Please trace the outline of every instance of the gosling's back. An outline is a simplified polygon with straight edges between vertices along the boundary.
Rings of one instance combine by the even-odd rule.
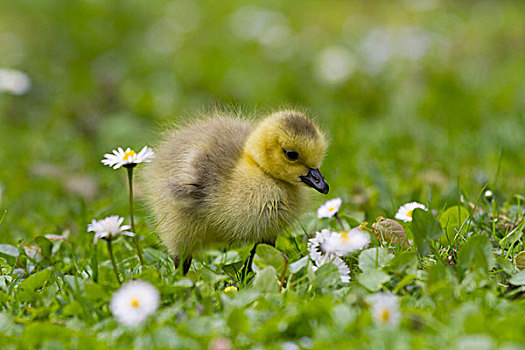
[[[244,142],[252,129],[252,125],[249,121],[220,116],[212,119],[200,120],[188,126],[168,132],[166,139],[156,148],[156,158],[146,171],[146,182],[152,195],[156,195],[154,199],[164,199],[170,201],[179,201],[198,209],[210,202],[221,183],[230,176],[232,170],[241,155]]]

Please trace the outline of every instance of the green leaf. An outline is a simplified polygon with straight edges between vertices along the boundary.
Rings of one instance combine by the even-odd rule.
[[[442,289],[449,289],[453,286],[452,281],[457,283],[457,279],[452,275],[452,270],[448,265],[437,263],[429,267],[426,277],[428,278],[426,280],[428,287],[432,288],[431,291]]]
[[[439,221],[442,227],[446,234],[441,240],[443,243],[454,242],[456,234],[459,230],[465,223],[468,219],[470,215],[468,209],[462,206],[457,206],[457,205],[449,208],[440,216]]]
[[[5,244],[0,244],[0,256],[4,257],[10,261],[9,259],[15,259],[19,256],[19,252],[18,248],[11,245]]]
[[[104,285],[109,285],[118,286],[115,276],[114,272],[110,264],[100,264],[98,270],[99,271],[98,278],[98,283],[102,283]]]
[[[83,311],[83,309],[80,303],[76,301],[73,301],[65,306],[63,310],[63,314],[66,316],[73,316],[81,314]]]
[[[42,257],[49,262],[51,262],[52,256],[53,243],[50,240],[43,236],[37,236],[35,239],[36,244],[39,246],[42,254]]]
[[[86,298],[90,301],[95,301],[104,300],[108,299],[109,296],[106,290],[99,284],[91,282],[86,282],[84,286],[84,290]]]
[[[0,315],[0,335],[8,335],[9,336],[14,335],[15,331],[15,323],[13,317],[9,313],[5,312],[1,312]],[[1,340],[1,336],[0,337]]]
[[[488,238],[483,235],[473,235],[466,243],[461,246],[458,257],[458,266],[464,270],[476,270],[485,274],[487,274],[491,268],[495,266],[496,261],[492,252],[492,246]]]
[[[427,240],[432,240],[440,237],[443,233],[440,223],[436,220],[430,211],[426,211],[419,208],[416,208],[413,212],[412,216],[411,229],[413,234],[417,249],[420,254],[424,256],[428,254],[430,250]]]
[[[245,314],[243,309],[239,308],[233,308],[230,312],[227,318],[227,324],[230,330],[232,337],[236,337],[238,334],[246,332],[249,330],[249,319]]]
[[[78,294],[82,293],[84,289],[84,285],[86,281],[85,279],[78,276],[72,275],[65,275],[64,274],[63,279],[71,289],[73,291]]]
[[[172,286],[177,287],[183,289],[191,288],[194,287],[194,283],[191,279],[187,278],[183,278],[178,281],[172,284]]]
[[[194,346],[189,346],[183,342],[180,336],[178,335],[176,330],[168,326],[167,326],[154,330],[151,334],[152,337],[145,342],[143,346],[139,346],[138,342],[134,342],[134,348],[141,348],[146,349],[146,348],[169,349],[197,348],[198,344]]]
[[[496,259],[497,264],[503,271],[509,275],[511,275],[515,273],[515,267],[513,263],[512,265],[512,262],[501,256],[496,255],[495,257]]]
[[[296,273],[306,266],[308,264],[309,258],[308,256],[304,256],[304,257],[290,264],[290,265],[289,269],[291,273]]]
[[[275,242],[275,246],[274,246],[277,250],[285,253],[290,254],[297,252],[297,247],[295,242],[295,238],[281,235],[279,236],[278,236]]]
[[[273,266],[277,272],[277,273],[281,274],[282,269],[285,265],[285,258],[283,254],[272,246],[265,244],[259,244],[256,248],[256,253],[254,257],[252,267],[255,272],[267,266]]]
[[[191,279],[187,278],[182,278],[182,279],[174,283],[166,285],[158,286],[159,289],[162,295],[173,295],[177,293],[182,290],[186,290],[194,287],[195,285],[193,281]]]
[[[380,247],[372,248],[362,251],[359,256],[359,267],[362,271],[373,270],[380,268],[384,266],[394,257],[393,254],[388,251],[388,249]]]
[[[514,285],[521,285],[519,286],[525,285],[525,270],[523,270],[517,273],[509,279],[509,283],[513,284]]]
[[[238,274],[240,274],[245,263],[243,261],[239,261],[234,263],[222,266],[222,270],[231,277],[235,279],[238,278]]]
[[[335,325],[341,329],[343,329],[349,324],[355,321],[358,316],[356,310],[346,304],[342,303],[340,304],[334,305],[331,312],[333,321]]]
[[[155,262],[168,258],[167,254],[157,249],[147,247],[143,249],[143,251],[145,260],[149,262]]]
[[[276,269],[272,266],[267,266],[263,269],[258,271],[255,276],[253,283],[253,288],[261,292],[272,293],[279,292],[279,284],[276,278]]]
[[[30,301],[36,299],[37,295],[36,290],[41,288],[50,280],[52,271],[49,267],[48,269],[40,271],[30,276],[26,279],[20,283],[18,295],[22,301]]]
[[[403,288],[414,281],[415,280],[419,279],[418,278],[416,275],[410,274],[412,275],[405,275],[401,280],[396,286],[393,291],[395,293],[397,293]]]
[[[408,269],[412,267],[417,268],[418,259],[416,253],[411,251],[405,251],[407,252],[402,252],[398,254],[391,260],[390,260],[386,266],[386,270],[396,273],[401,273]]]
[[[330,288],[337,285],[341,280],[340,276],[339,271],[336,265],[332,263],[325,263],[320,268],[315,271],[314,286],[315,288],[319,288],[323,289]]]
[[[237,262],[242,261],[242,260],[238,252],[233,250],[225,253],[221,254],[215,258],[213,263],[216,265],[225,265],[232,264]]]
[[[390,275],[378,269],[374,269],[372,270],[368,270],[357,276],[357,279],[360,284],[369,290],[373,292],[379,291],[384,283],[388,282],[391,278]]]
[[[60,341],[64,346],[66,342],[67,343],[73,333],[73,332],[64,326],[56,324],[48,323],[31,323],[25,327],[22,333],[21,338],[26,346],[24,348],[40,348],[40,345],[49,340],[55,340]]]

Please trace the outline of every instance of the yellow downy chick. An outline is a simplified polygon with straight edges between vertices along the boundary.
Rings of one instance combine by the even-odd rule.
[[[216,243],[224,244],[274,242],[277,235],[298,216],[306,198],[306,184],[325,194],[329,188],[319,170],[326,148],[325,136],[305,114],[290,110],[274,113],[257,122],[221,115],[217,115],[171,131],[157,147],[155,160],[146,167],[143,177],[149,203],[156,219],[161,240],[179,265],[179,256],[184,257],[184,272],[188,271],[194,250]]]

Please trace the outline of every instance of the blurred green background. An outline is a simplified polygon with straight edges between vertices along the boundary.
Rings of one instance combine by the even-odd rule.
[[[260,115],[285,106],[304,108],[318,119],[332,139],[323,170],[332,190],[330,196],[342,196],[352,210],[364,211],[369,218],[375,215],[392,215],[395,206],[412,199],[437,207],[457,201],[459,190],[472,199],[487,183],[497,194],[498,200],[510,199],[524,189],[525,141],[525,1],[457,1],[421,0],[357,2],[335,1],[136,1],[0,0],[0,68],[22,71],[31,84],[17,94],[1,88],[6,74],[0,74],[0,209],[8,211],[0,227],[0,242],[13,242],[46,233],[85,233],[87,221],[109,214],[126,215],[125,171],[115,172],[100,164],[103,154],[119,146],[140,147],[155,144],[157,131],[170,121],[221,106]]]

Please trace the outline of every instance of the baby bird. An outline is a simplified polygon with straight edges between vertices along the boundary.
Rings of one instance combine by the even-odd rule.
[[[155,216],[161,241],[173,256],[177,267],[183,257],[183,273],[188,271],[193,253],[199,248],[215,243],[223,244],[274,243],[278,234],[298,217],[306,199],[306,184],[324,194],[328,193],[329,187],[319,170],[326,148],[325,136],[312,120],[300,112],[288,110],[274,113],[256,122],[223,115],[217,115],[168,132],[166,138],[156,148],[156,159],[145,167],[143,178],[148,202]]]

